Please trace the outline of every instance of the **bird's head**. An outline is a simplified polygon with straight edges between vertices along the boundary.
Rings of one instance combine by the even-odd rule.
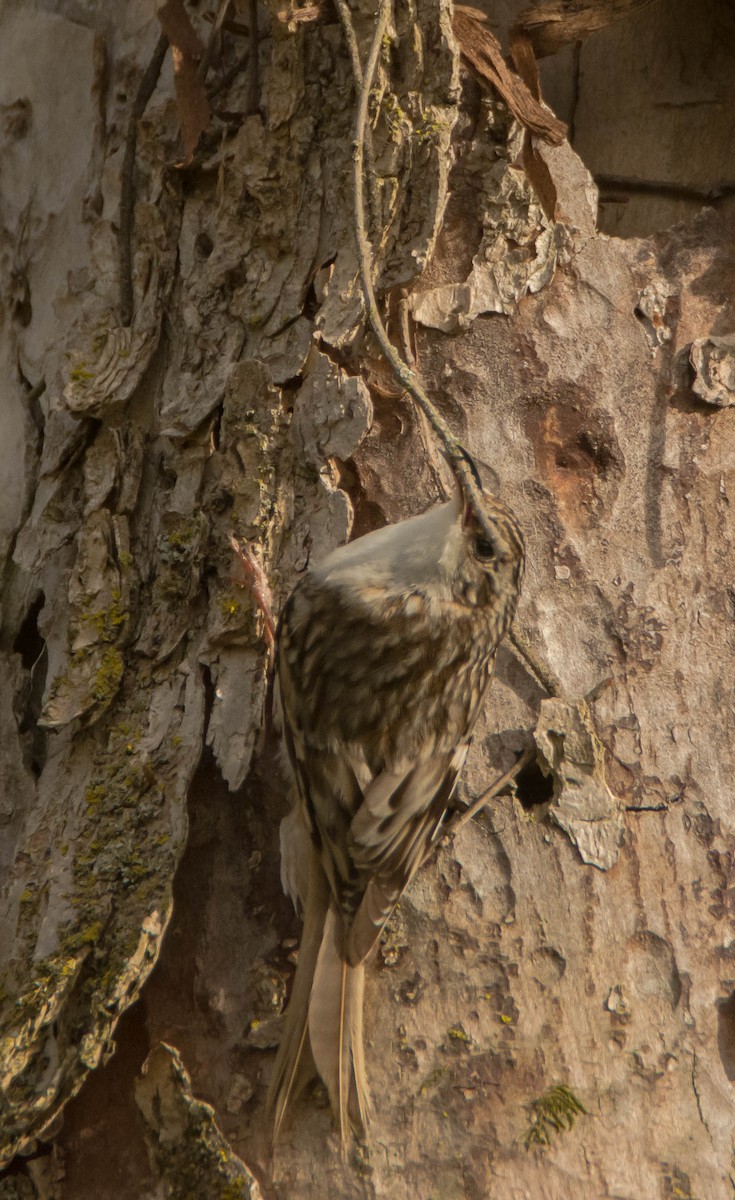
[[[512,619],[521,586],[525,562],[524,540],[516,518],[510,509],[491,493],[483,491],[473,506],[460,494],[453,504],[453,519],[449,527],[440,561],[442,574],[457,601],[472,606],[493,606],[507,610],[507,618],[503,623],[506,629]],[[481,505],[481,515],[475,510]]]
[[[441,601],[452,601],[468,607],[495,607],[501,629],[507,630],[515,610],[524,570],[524,540],[513,512],[490,492],[479,487],[473,490],[472,504],[458,487],[453,500],[418,516],[368,534],[333,552],[312,570],[318,579],[366,597],[381,595],[405,596],[417,591]]]

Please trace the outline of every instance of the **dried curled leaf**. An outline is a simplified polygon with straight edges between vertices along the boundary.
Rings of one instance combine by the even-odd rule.
[[[203,81],[199,76],[199,64],[204,53],[204,48],[190,21],[182,0],[168,0],[158,11],[158,18],[171,45],[174,70],[174,80],[184,158],[181,165],[188,165],[191,161],[200,136],[209,126],[211,111]]]
[[[493,159],[483,175],[483,235],[472,262],[472,269],[464,280],[448,283],[416,293],[411,299],[411,312],[416,323],[450,332],[469,327],[480,314],[491,312],[512,313],[525,295],[538,292],[549,282],[559,264],[567,261],[573,252],[572,239],[568,228],[549,219],[541,208],[525,171],[517,167],[528,134],[514,122],[507,144],[493,146]]]
[[[486,16],[478,10],[460,5],[454,8],[453,30],[459,44],[461,54],[483,83],[488,84],[498,91],[515,117],[533,134],[556,146],[563,141],[567,132],[567,126],[536,98],[521,77],[511,70],[505,60],[499,42],[485,24]]]
[[[557,190],[548,165],[535,146],[530,131],[526,129],[523,144],[521,159],[527,177],[536,194],[547,220],[554,221],[557,216]],[[530,40],[524,32],[514,31],[511,36],[510,43],[511,56],[517,71],[535,99],[541,100],[540,81],[536,57]]]

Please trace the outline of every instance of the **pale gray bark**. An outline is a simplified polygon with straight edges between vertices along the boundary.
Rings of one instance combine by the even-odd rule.
[[[2,1150],[14,1173],[0,1179],[0,1197],[356,1196],[723,1200],[732,1195],[735,972],[732,965],[733,617],[733,226],[729,199],[702,213],[696,192],[726,182],[732,22],[723,5],[655,5],[543,63],[544,87],[574,127],[577,148],[541,149],[558,191],[559,222],[547,221],[517,162],[521,134],[502,104],[462,76],[445,0],[399,5],[382,61],[374,134],[382,213],[378,287],[390,293],[391,331],[408,328],[421,372],[446,419],[488,469],[525,526],[529,565],[518,623],[562,683],[563,699],[550,702],[505,648],[461,791],[471,799],[534,740],[554,768],[554,797],[537,769],[436,855],[404,898],[368,978],[367,1061],[377,1109],[370,1144],[342,1163],[325,1098],[317,1089],[297,1105],[273,1160],[262,1106],[299,929],[278,884],[278,823],[288,803],[273,742],[262,736],[267,670],[261,623],[249,595],[237,586],[229,532],[256,546],[279,604],[306,563],[353,534],[426,508],[441,496],[443,472],[421,421],[393,384],[365,332],[352,236],[350,160],[353,89],[349,61],[331,9],[304,25],[261,11],[260,111],[247,116],[247,70],[213,101],[220,109],[189,167],[182,168],[170,60],[139,126],[135,184],[135,321],[120,326],[116,233],[127,114],[161,30],[143,3],[100,12],[85,3],[7,5],[0,15],[2,361],[0,551],[3,556],[0,781]],[[626,220],[605,225],[638,236],[626,240],[597,233],[597,192],[587,170],[628,180]],[[561,1084],[587,1109],[544,1147],[525,1143]],[[659,136],[651,135],[636,61],[654,56],[646,87]],[[633,112],[643,130],[627,154],[621,129]],[[679,196],[642,191],[665,169]],[[374,9],[354,10],[364,54]],[[230,62],[245,46],[228,33]]]

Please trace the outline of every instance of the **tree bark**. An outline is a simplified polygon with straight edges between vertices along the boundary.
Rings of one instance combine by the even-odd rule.
[[[259,12],[258,72],[242,62],[254,5],[233,6],[208,54],[211,119],[190,155],[192,111],[206,124],[195,58],[211,27],[194,9],[190,64],[183,73],[171,13],[162,21],[173,46],[131,141],[130,115],[162,30],[143,7],[124,5],[100,19],[93,4],[8,7],[0,16],[2,356],[0,778],[0,929],[1,1197],[312,1196],[564,1199],[732,1196],[735,975],[732,952],[733,602],[734,218],[722,175],[732,58],[718,50],[729,18],[707,3],[690,38],[691,7],[650,5],[544,63],[541,76],[582,150],[534,142],[556,196],[553,220],[526,177],[527,137],[501,100],[462,68],[447,0],[396,4],[371,110],[376,176],[370,229],[389,328],[447,420],[522,519],[529,563],[517,625],[561,683],[551,700],[508,645],[503,650],[460,793],[469,802],[531,745],[538,761],[485,813],[442,847],[411,885],[367,974],[367,1063],[376,1109],[371,1136],[343,1161],[325,1097],[316,1086],[297,1104],[273,1156],[263,1104],[300,928],[279,888],[278,824],[288,809],[288,786],[267,721],[267,657],[262,616],[238,577],[229,535],[252,546],[280,604],[305,566],[341,542],[439,502],[449,481],[426,427],[385,366],[366,327],[354,248],[351,165],[355,87],[341,29],[331,9]],[[663,49],[656,62],[677,117],[664,127],[676,212],[646,191],[647,126],[633,170],[621,170],[617,104],[599,84],[626,46],[663,46],[682,67],[677,83]],[[625,238],[598,233],[598,193],[583,158],[629,203]],[[119,237],[132,196],[132,321],[127,323]],[[352,9],[363,63],[375,13],[366,3]],[[687,130],[712,133],[691,161],[679,152]]]

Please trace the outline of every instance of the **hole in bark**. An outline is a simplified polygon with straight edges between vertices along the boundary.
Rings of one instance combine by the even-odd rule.
[[[5,135],[8,139],[19,140],[27,136],[32,126],[32,106],[30,100],[26,98],[21,98],[9,104],[2,107],[2,128]]]
[[[205,259],[209,257],[214,249],[214,245],[211,237],[205,232],[200,232],[196,237],[194,245],[197,255],[201,258]]]
[[[387,524],[385,514],[378,504],[368,499],[364,492],[358,469],[353,459],[342,460],[335,457],[333,461],[337,468],[339,485],[348,495],[353,505],[354,516],[351,540]]]
[[[26,763],[35,776],[39,777],[45,763],[47,750],[47,732],[38,726],[46,680],[48,658],[45,640],[38,630],[38,619],[45,602],[45,595],[41,591],[30,606],[13,644],[13,651],[20,655],[23,666],[29,673],[27,682],[21,693],[18,726],[19,733],[27,735],[23,740]]]
[[[735,1082],[735,991],[726,999],[719,1002],[717,1006],[718,1012],[718,1048],[724,1071],[729,1081]]]
[[[82,1089],[64,1109],[64,1123],[57,1139],[65,1164],[65,1187],[76,1200],[91,1200],[102,1196],[131,1197],[147,1194],[152,1182],[141,1117],[134,1099],[135,1080],[151,1047],[146,1023],[147,1011],[144,1002],[139,1001],[123,1014],[115,1032],[115,1054],[107,1063],[89,1074]]]
[[[32,319],[32,306],[30,296],[30,286],[27,277],[23,271],[12,271],[11,276],[11,290],[13,319],[23,328],[27,328]]]
[[[287,393],[295,396],[302,384],[302,374],[296,374],[279,385],[282,393],[282,397]],[[293,412],[293,403],[290,406],[290,411]]]
[[[537,764],[532,762],[522,769],[516,778],[517,797],[525,811],[529,811],[535,807],[545,804],[553,798],[553,776],[545,776]]]
[[[215,450],[219,450],[221,438],[221,429],[223,413],[223,404],[220,404],[215,411],[212,427],[212,442]]]
[[[13,645],[14,652],[20,654],[23,665],[26,670],[32,670],[45,648],[45,642],[38,629],[38,618],[45,602],[45,593],[40,592],[29,608]]]
[[[302,316],[313,321],[318,311],[325,299],[328,285],[336,255],[331,255],[316,268],[303,293],[302,310]]]
[[[320,306],[319,302],[317,299],[314,281],[312,279],[307,288],[304,297],[302,308],[302,315],[309,320],[313,320]]]

